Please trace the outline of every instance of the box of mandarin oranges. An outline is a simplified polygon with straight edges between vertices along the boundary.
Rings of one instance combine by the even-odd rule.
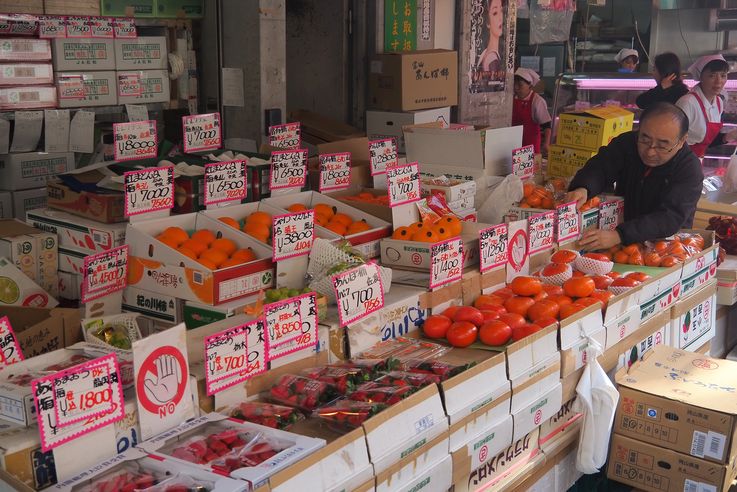
[[[274,266],[271,259],[271,248],[262,242],[238,230],[226,220],[219,220],[200,213],[193,213],[150,220],[128,225],[126,233],[130,250],[128,282],[130,286],[179,298],[211,305],[216,305],[253,295],[260,290],[272,287],[274,283]]]

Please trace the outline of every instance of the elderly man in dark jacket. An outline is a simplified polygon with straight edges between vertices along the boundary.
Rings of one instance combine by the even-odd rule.
[[[576,174],[569,187],[568,199],[581,205],[589,198],[614,188],[614,194],[624,197],[624,222],[614,230],[588,230],[578,243],[587,250],[605,249],[621,243],[626,244],[670,236],[682,228],[690,228],[702,189],[703,175],[700,161],[685,143],[688,129],[688,121],[684,113],[675,105],[668,103],[657,103],[646,110],[642,115],[638,132],[629,132],[614,139],[595,156]]]

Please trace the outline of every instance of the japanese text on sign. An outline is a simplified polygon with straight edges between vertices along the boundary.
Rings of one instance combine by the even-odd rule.
[[[268,340],[265,334],[264,319],[260,319],[239,326],[233,327],[206,337],[204,341],[205,349],[206,380],[207,394],[211,395],[244,381],[252,377],[263,373],[267,370],[268,352]]]
[[[388,52],[411,51],[416,50],[417,4],[417,0],[386,0],[384,8],[384,17],[385,21],[384,36],[384,51]]]
[[[39,19],[39,38],[66,38],[66,23],[64,17],[41,16]]]
[[[105,38],[109,39],[116,38],[137,38],[137,33],[134,20],[129,18],[95,17],[73,16],[69,17],[59,16],[38,16],[39,38]]]
[[[116,20],[111,17],[90,17],[89,22],[92,38],[106,38],[111,39],[115,37],[114,27]]]
[[[42,448],[44,452],[96,429],[120,420],[124,417],[123,393],[120,378],[120,370],[116,354],[111,354],[32,381],[32,392],[38,416],[38,421]]]
[[[464,259],[463,244],[462,239],[458,237],[431,245],[431,259],[430,288],[433,289],[462,278],[462,272]]]
[[[314,210],[292,213],[273,217],[272,241],[273,255],[273,261],[278,261],[308,254],[312,248],[314,237],[314,232],[315,214]]]
[[[121,123],[113,124],[114,142],[114,160],[119,161],[138,159],[153,158],[157,156],[158,152],[156,124],[154,120]]]
[[[319,155],[319,165],[320,175],[319,190],[320,192],[340,190],[348,188],[351,182],[351,155],[348,151],[343,153],[323,154]]]
[[[59,74],[57,78],[57,82],[59,97],[61,99],[84,99],[86,96],[86,87],[82,75],[75,75]]]
[[[395,207],[400,205],[417,201],[420,199],[420,178],[418,162],[417,162],[404,166],[392,167],[386,170],[389,195],[390,206]]]
[[[318,342],[316,293],[313,292],[275,303],[264,305],[264,313],[268,337],[268,348],[269,360],[274,360],[301,350],[312,349]]]
[[[384,295],[379,266],[374,263],[369,263],[335,275],[332,278],[337,302],[340,321],[341,326],[347,326],[382,308],[384,304]]]
[[[72,16],[66,17],[67,37],[70,38],[82,38],[91,37],[91,30],[88,17]]]
[[[391,138],[387,139],[369,141],[370,168],[372,176],[385,173],[387,168],[396,166],[398,157],[394,139]]]
[[[171,209],[174,204],[174,167],[168,167],[152,168],[124,173],[125,189],[125,215],[130,216],[153,211]]]
[[[137,38],[137,30],[135,24],[134,18],[116,18],[114,21],[114,32],[116,38]]]
[[[143,87],[141,81],[141,75],[138,73],[118,73],[118,95],[122,97],[135,96],[140,96],[143,92]]]
[[[297,150],[275,151],[271,153],[270,183],[270,190],[289,188],[299,188],[303,187],[306,181],[306,175],[307,171],[306,166],[307,150],[303,149]]]
[[[269,126],[269,145],[276,148],[285,149],[299,149],[301,146],[301,130],[299,122],[295,122],[281,125]]]
[[[618,201],[607,201],[600,204],[599,211],[599,229],[604,230],[615,230],[618,224]]]
[[[557,239],[559,243],[571,239],[577,238],[580,232],[580,225],[579,216],[575,201],[563,204],[556,207],[557,211]]]
[[[82,301],[86,303],[125,288],[127,284],[127,268],[129,249],[129,245],[124,245],[95,255],[89,255],[84,258],[82,293]]]
[[[220,113],[211,113],[207,114],[200,114],[182,117],[183,127],[184,152],[186,153],[218,149],[222,146],[220,117]]]
[[[531,178],[534,174],[534,146],[530,145],[515,149],[512,151],[512,169],[513,173],[522,179],[526,179]]]
[[[482,273],[507,263],[508,233],[508,226],[504,223],[481,230],[479,233],[479,244],[481,256],[480,259],[480,270]]]
[[[246,198],[247,194],[246,162],[242,160],[234,160],[225,162],[205,164],[205,191],[204,204],[209,205],[231,201],[236,201],[240,202]]]
[[[529,255],[552,248],[554,241],[553,241],[555,217],[555,211],[549,211],[531,216],[528,220],[528,227]]]
[[[0,369],[4,367],[24,360],[23,356],[8,317],[4,316],[0,318]]]

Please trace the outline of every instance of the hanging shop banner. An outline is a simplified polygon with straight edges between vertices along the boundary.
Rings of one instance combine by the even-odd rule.
[[[308,210],[306,211],[281,215],[273,217],[272,228],[272,243],[273,261],[279,261],[308,254],[311,251],[314,240],[315,224],[315,214],[314,210]]]
[[[480,272],[484,273],[507,263],[508,235],[508,228],[507,224],[500,224],[484,229],[479,232],[480,258]]]
[[[127,284],[127,269],[129,250],[129,245],[125,245],[93,255],[85,256],[83,265],[82,302],[86,303],[124,289]]]
[[[417,0],[385,0],[384,5],[384,52],[392,52],[413,51],[417,49]]]
[[[325,192],[342,190],[350,187],[351,181],[351,152],[341,152],[343,153],[323,154],[319,155],[319,170],[320,174],[319,189],[321,193]]]
[[[556,214],[554,210],[532,215],[528,220],[528,227],[529,253],[532,254],[552,248],[553,246],[554,227]]]
[[[263,306],[268,338],[268,348],[269,360],[274,360],[302,350],[312,350],[318,342],[316,293],[313,292]]]
[[[9,319],[6,315],[0,318],[0,370],[4,367],[24,360],[24,358]]]
[[[151,168],[124,173],[125,193],[125,216],[129,217],[134,215],[173,208],[174,202],[174,166]]]
[[[273,190],[291,188],[301,188],[305,185],[307,170],[307,149],[299,149],[297,150],[273,151],[271,154],[270,179],[270,189]]]
[[[362,319],[372,313],[384,307],[384,294],[380,271],[380,267],[374,263],[368,263],[332,276],[332,280],[338,307],[339,318],[341,326],[346,326]]]
[[[114,144],[114,160],[119,161],[154,158],[158,155],[158,150],[156,124],[155,120],[147,120],[113,124]]]
[[[528,179],[533,177],[534,173],[534,146],[530,145],[512,150],[512,169],[513,173],[522,179]]]
[[[266,371],[268,358],[268,339],[265,335],[265,319],[260,319],[227,329],[206,337],[204,341],[206,386],[207,392],[209,396],[247,380]]]
[[[580,231],[580,220],[575,201],[556,206],[557,216],[557,242],[561,243],[569,240],[578,238]]]
[[[205,165],[205,192],[204,201],[205,205],[211,205],[226,202],[234,202],[239,203],[247,198],[247,188],[246,161],[242,160],[229,161],[216,163],[210,163]]]
[[[398,162],[398,157],[395,140],[392,138],[370,141],[369,142],[370,171],[372,176],[386,173],[386,168],[396,166]]]
[[[295,150],[301,148],[301,127],[299,122],[294,122],[280,125],[270,126],[269,129],[269,146],[282,149],[290,149]]]
[[[184,149],[185,153],[208,151],[218,149],[222,146],[220,113],[209,113],[186,116],[182,117]]]
[[[420,176],[418,163],[415,162],[404,166],[398,166],[387,169],[387,180],[388,186],[390,207],[395,207],[403,204],[416,202],[420,199]]]
[[[432,244],[431,249],[431,259],[430,288],[433,289],[458,280],[462,278],[463,263],[464,259],[463,242],[459,236],[448,240]]]

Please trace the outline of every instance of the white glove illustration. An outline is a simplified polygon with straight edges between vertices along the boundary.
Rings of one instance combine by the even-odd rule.
[[[147,397],[152,401],[162,405],[170,401],[175,397],[178,387],[182,380],[182,370],[177,360],[172,355],[162,355],[155,360],[154,363],[157,375],[150,370],[146,374],[144,380],[144,389]]]

